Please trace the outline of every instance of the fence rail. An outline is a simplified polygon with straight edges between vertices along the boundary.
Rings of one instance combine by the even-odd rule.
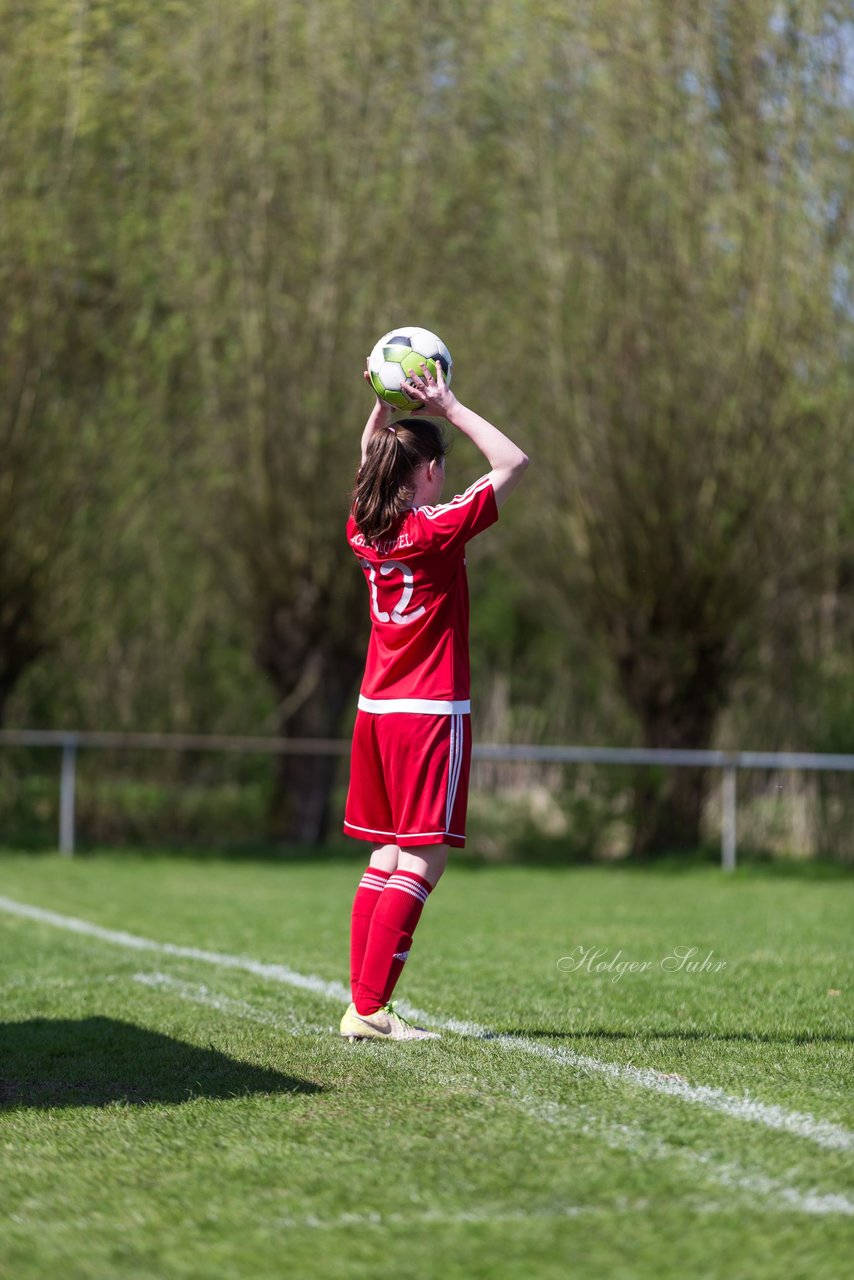
[[[748,769],[813,771],[824,772],[854,772],[854,755],[813,753],[651,749],[641,748],[601,748],[577,746],[539,746],[519,744],[476,744],[473,749],[474,760],[517,762],[711,768],[722,770],[721,867],[727,871],[735,869],[737,850],[737,772]],[[71,857],[75,846],[76,761],[78,749],[147,750],[249,754],[346,756],[351,743],[340,739],[293,739],[243,736],[66,731],[62,730],[1,730],[0,746],[53,748],[61,751],[59,833],[59,851]]]

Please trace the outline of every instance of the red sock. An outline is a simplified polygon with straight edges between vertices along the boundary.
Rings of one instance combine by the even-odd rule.
[[[386,883],[392,873],[368,865],[357,888],[352,908],[351,919],[350,957],[351,989],[354,999],[363,963],[371,920]]]
[[[398,870],[387,881],[371,920],[361,973],[354,994],[356,1009],[361,1015],[375,1012],[387,1003],[407,957],[412,943],[412,937],[431,888],[429,881],[414,873]]]

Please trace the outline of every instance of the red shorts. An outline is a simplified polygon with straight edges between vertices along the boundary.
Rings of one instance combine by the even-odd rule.
[[[465,843],[465,826],[471,751],[470,714],[375,713],[358,710],[353,735],[350,777],[344,824],[345,834],[357,839],[409,847],[443,844],[462,848]]]

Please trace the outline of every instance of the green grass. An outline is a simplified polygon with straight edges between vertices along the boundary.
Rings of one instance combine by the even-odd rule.
[[[334,1034],[341,1007],[332,999],[240,969],[118,944],[0,911],[3,1006],[0,1023],[0,1275],[22,1280],[132,1277],[136,1280],[362,1276],[551,1278],[835,1277],[848,1272],[852,1226],[851,1152],[647,1087],[629,1073],[607,1075],[595,1063],[645,1068],[853,1129],[850,929],[854,891],[851,880],[739,873],[727,879],[714,869],[492,869],[457,863],[427,906],[400,994],[439,1019],[467,1019],[509,1036],[497,1041],[451,1033],[432,1044],[348,1045]],[[74,861],[10,854],[0,857],[1,893],[11,899],[165,943],[246,957],[346,983],[348,907],[361,862],[243,863],[106,855]],[[613,973],[561,972],[556,962],[581,944],[651,966],[615,981]],[[716,973],[665,972],[659,962],[681,945],[727,963]]]

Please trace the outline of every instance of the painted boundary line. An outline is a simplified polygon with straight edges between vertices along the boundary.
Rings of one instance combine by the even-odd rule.
[[[649,1201],[618,1200],[612,1205],[570,1205],[505,1211],[483,1208],[455,1211],[427,1210],[404,1214],[398,1212],[344,1213],[333,1217],[321,1218],[313,1215],[277,1219],[276,1226],[286,1229],[309,1229],[330,1230],[378,1228],[413,1228],[432,1225],[519,1224],[535,1221],[567,1220],[590,1216],[601,1216],[613,1209],[618,1212],[648,1212]]]
[[[840,1125],[817,1118],[808,1113],[788,1111],[777,1105],[763,1103],[745,1094],[741,1097],[729,1095],[719,1088],[672,1080],[653,1070],[604,1061],[566,1049],[556,1049],[526,1039],[493,1033],[479,1024],[439,1018],[400,1003],[405,1013],[448,1031],[497,1044],[505,1050],[528,1053],[583,1072],[599,1074],[742,1120],[806,1139],[828,1150],[854,1150],[854,1133]],[[138,951],[149,952],[202,962],[219,968],[243,971],[342,1003],[349,1003],[350,991],[340,983],[298,973],[284,965],[264,963],[245,957],[152,940],[0,896],[0,911]]]
[[[240,970],[340,1002],[350,1003],[350,990],[342,984],[299,973],[283,965],[259,962],[249,958],[153,940],[121,931],[109,929],[75,917],[68,916],[0,896],[0,910],[18,916],[138,951],[145,951],[208,963],[220,968]]]
[[[764,1103],[745,1094],[740,1097],[729,1095],[717,1087],[692,1084],[653,1069],[603,1061],[568,1049],[559,1049],[520,1037],[493,1033],[475,1024],[439,1021],[433,1018],[433,1024],[458,1033],[487,1040],[509,1051],[521,1051],[588,1073],[598,1074],[703,1107],[709,1110],[809,1140],[826,1149],[854,1150],[854,1132],[834,1123],[816,1118],[809,1113],[789,1111],[779,1105]],[[401,1000],[400,1005],[406,1015],[416,1019],[429,1019],[429,1014],[408,1007]]]
[[[637,1125],[611,1123],[600,1118],[586,1105],[567,1106],[549,1099],[526,1096],[514,1087],[499,1088],[497,1092],[477,1093],[487,1106],[506,1103],[535,1122],[593,1139],[611,1149],[686,1166],[725,1191],[744,1193],[768,1202],[771,1210],[802,1213],[812,1216],[854,1216],[854,1202],[842,1194],[801,1189],[760,1172],[752,1172],[733,1162],[723,1162],[711,1152],[698,1151],[653,1138]],[[345,1214],[323,1219],[312,1216],[283,1220],[279,1225],[313,1227],[329,1230],[349,1226],[417,1225],[428,1222],[523,1221],[541,1218],[565,1218],[585,1214],[648,1208],[648,1201],[632,1203],[619,1198],[611,1206],[552,1206],[515,1211],[488,1211],[487,1216],[477,1209],[454,1212],[430,1210],[410,1215]],[[161,973],[134,973],[132,981],[183,1000],[227,1012],[263,1025],[279,1025],[283,1021],[262,1008],[212,992],[206,985],[194,985]],[[475,1079],[470,1073],[456,1072],[443,1074],[442,1083],[471,1086]],[[302,1025],[304,1035],[327,1030],[306,1024],[287,1024],[289,1034],[301,1035],[290,1026]],[[692,1207],[714,1212],[723,1207],[705,1200]]]
[[[287,1019],[252,1005],[247,1001],[223,995],[210,990],[205,984],[193,985],[159,972],[133,974],[133,981],[147,987],[166,991],[183,999],[212,1009],[227,1016],[241,1017],[259,1024],[272,1027],[282,1034],[298,1038],[310,1035],[330,1035],[338,1031],[335,1026],[305,1022],[295,1017]]]

